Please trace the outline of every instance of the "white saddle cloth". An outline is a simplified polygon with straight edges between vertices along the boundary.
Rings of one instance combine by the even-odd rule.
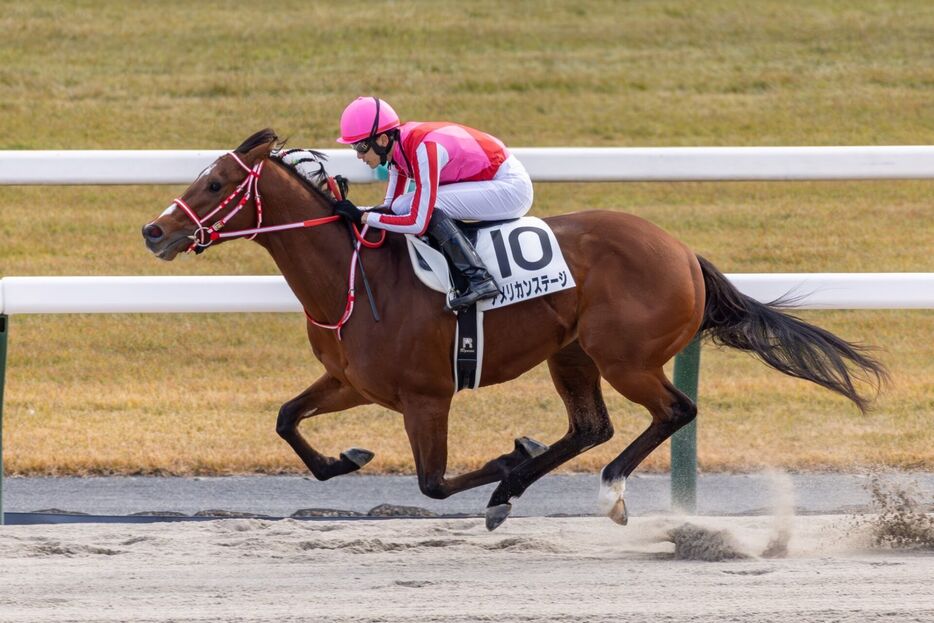
[[[524,217],[517,220],[488,226],[478,229],[476,247],[478,252],[500,288],[500,296],[478,302],[478,311],[496,309],[570,288],[576,285],[552,230],[543,220],[535,217]],[[405,235],[413,268],[419,279],[429,288],[447,294],[449,301],[454,295],[454,288],[447,261],[442,254],[414,235]]]

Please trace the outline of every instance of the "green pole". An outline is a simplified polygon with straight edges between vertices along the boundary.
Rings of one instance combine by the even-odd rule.
[[[691,514],[696,512],[697,447],[696,436],[696,419],[675,433],[671,439],[671,497],[673,510]],[[700,363],[700,338],[696,338],[675,358],[674,381],[676,387],[696,403],[698,390],[698,379]]]
[[[3,436],[2,432],[3,416],[3,397],[7,349],[8,317],[0,313],[0,525],[4,525],[3,496],[3,478],[4,474],[3,455]]]

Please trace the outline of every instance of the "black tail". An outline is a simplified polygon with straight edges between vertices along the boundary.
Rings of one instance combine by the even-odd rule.
[[[781,310],[782,301],[763,304],[739,292],[722,273],[703,257],[697,255],[703,274],[706,293],[706,301],[700,333],[710,337],[715,343],[755,353],[768,365],[790,376],[808,380],[842,395],[853,401],[865,413],[871,401],[858,393],[854,386],[854,377],[873,386],[877,392],[888,379],[888,373],[882,364],[866,354],[866,349],[848,342],[823,329],[807,323]]]

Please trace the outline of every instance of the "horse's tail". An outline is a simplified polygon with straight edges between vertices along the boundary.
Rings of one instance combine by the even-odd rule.
[[[781,310],[789,304],[787,300],[763,304],[739,292],[719,270],[703,257],[697,256],[702,270],[706,293],[706,301],[700,333],[709,337],[715,343],[755,353],[768,365],[788,375],[808,380],[842,395],[853,401],[865,413],[871,400],[861,395],[854,387],[854,378],[867,382],[878,392],[889,376],[883,364],[867,355],[867,348],[848,342],[825,330],[803,321]]]

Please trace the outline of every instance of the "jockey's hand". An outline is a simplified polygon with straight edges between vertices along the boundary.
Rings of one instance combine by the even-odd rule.
[[[334,212],[360,227],[362,227],[362,216],[365,213],[349,200],[344,199],[336,202],[334,205]]]

